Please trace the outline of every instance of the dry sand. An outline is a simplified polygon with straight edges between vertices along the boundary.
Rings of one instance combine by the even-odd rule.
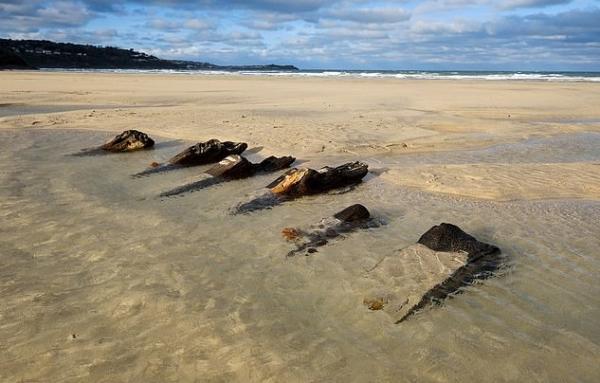
[[[264,153],[291,154],[306,160],[320,159],[334,161],[338,158],[402,157],[406,153],[461,150],[566,134],[600,131],[600,84],[567,82],[471,81],[265,77],[126,74],[4,72],[0,74],[2,107],[30,111],[67,110],[57,113],[0,117],[0,128],[58,128],[118,131],[133,128],[161,136],[195,141],[216,138],[247,141],[251,146],[264,146]],[[473,163],[450,166],[422,166],[415,164],[390,171],[385,178],[395,183],[436,192],[495,200],[571,198],[600,199],[600,165],[575,162],[508,165],[500,158],[498,163],[482,164]]]

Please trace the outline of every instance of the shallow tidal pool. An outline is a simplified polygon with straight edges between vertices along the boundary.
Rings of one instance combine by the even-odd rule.
[[[139,178],[130,177],[154,161],[161,162],[188,146],[189,142],[158,140],[157,149],[133,153],[90,156],[71,156],[82,148],[96,146],[112,136],[103,132],[32,130],[0,130],[0,382],[251,382],[443,382],[447,381],[516,382],[597,382],[600,378],[600,202],[579,200],[492,202],[437,195],[388,184],[374,173],[352,192],[308,197],[250,214],[230,215],[230,208],[252,197],[277,176],[273,174],[224,184],[174,198],[157,198],[161,192],[198,179],[207,167],[190,168]],[[501,247],[507,264],[498,276],[476,283],[434,309],[426,310],[397,325],[390,311],[370,311],[362,302],[371,291],[396,287],[369,274],[383,257],[393,258],[398,251],[414,244],[423,232],[441,222],[454,223],[481,240]],[[284,227],[307,227],[353,203],[362,203],[387,224],[377,228],[358,231],[307,256],[285,257],[292,248],[280,234]],[[373,168],[458,161],[484,161],[496,152],[481,151],[368,159]],[[599,139],[596,134],[576,142],[585,161],[600,161],[600,153],[592,149]],[[428,270],[408,261],[403,264],[402,277],[418,283]],[[359,158],[342,157],[304,162],[309,166],[335,165]],[[502,153],[536,149],[537,142],[494,148]],[[256,161],[262,157],[259,150],[249,156]],[[538,158],[535,153],[521,158]]]

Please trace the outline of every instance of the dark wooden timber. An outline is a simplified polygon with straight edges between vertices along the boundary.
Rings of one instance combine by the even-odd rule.
[[[372,218],[367,208],[360,204],[356,204],[348,207],[330,217],[323,219],[318,223],[305,230],[293,228],[287,228],[283,229],[282,233],[286,239],[295,243],[296,248],[288,253],[287,256],[294,256],[300,253],[307,255],[317,252],[317,248],[326,245],[332,240],[344,238],[344,234],[351,233],[358,229],[364,229],[378,227],[382,223],[378,220]]]
[[[239,205],[233,210],[234,214],[252,212],[252,211],[270,208],[282,202],[304,196],[322,193],[360,183],[364,177],[368,172],[368,165],[361,162],[353,162],[334,167],[327,167],[317,170],[306,168],[297,169],[293,168],[278,178],[267,186],[268,191],[248,202]]]
[[[222,142],[216,139],[212,139],[205,142],[201,142],[191,146],[173,157],[163,164],[153,164],[153,167],[133,175],[135,177],[144,176],[163,172],[180,168],[203,165],[218,162],[230,155],[236,154],[240,154],[247,149],[247,144],[228,141]]]
[[[421,236],[418,243],[426,246],[432,250],[442,252],[464,252],[468,254],[467,263],[458,269],[448,278],[425,293],[421,300],[395,323],[400,323],[428,306],[438,305],[450,295],[459,292],[460,288],[472,284],[475,280],[488,278],[501,266],[503,261],[500,249],[495,246],[481,242],[465,232],[457,226],[445,223],[433,227]]]
[[[258,163],[252,163],[245,158],[239,155],[230,155],[205,172],[213,177],[202,179],[173,189],[160,194],[160,197],[169,197],[199,190],[225,182],[239,179],[248,178],[261,173],[267,173],[274,172],[289,167],[296,159],[290,156],[280,157],[271,156]]]

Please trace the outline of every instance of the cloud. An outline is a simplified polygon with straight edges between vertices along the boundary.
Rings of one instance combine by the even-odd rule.
[[[409,20],[411,16],[411,13],[401,8],[393,8],[389,7],[383,8],[348,8],[335,8],[326,13],[326,17],[334,19],[352,21],[362,23],[392,23],[403,22]]]
[[[410,32],[416,35],[423,36],[449,36],[474,33],[481,31],[484,27],[479,23],[475,22],[457,21],[448,22],[428,21],[417,21],[411,25]]]
[[[552,15],[540,13],[523,16],[510,16],[493,23],[488,23],[484,26],[488,34],[506,39],[535,39],[541,37],[563,36],[561,40],[585,42],[600,42],[600,13],[600,9],[597,8],[588,10],[575,10],[567,11]]]
[[[29,1],[25,0],[23,1],[0,1],[0,14],[8,16],[26,16],[30,14],[36,10],[37,1]]]
[[[253,12],[251,16],[244,20],[241,24],[249,29],[260,30],[270,30],[272,31],[284,28],[290,22],[296,21],[300,19],[299,15],[291,14],[284,14],[273,12],[261,11],[259,12]]]
[[[335,0],[134,0],[129,3],[135,3],[147,6],[168,7],[176,9],[194,9],[198,10],[217,9],[238,9],[263,10],[286,13],[305,12],[311,12],[330,5],[336,2]],[[100,11],[111,11],[115,9],[113,0],[86,0],[86,4],[92,9]]]
[[[57,1],[48,3],[40,1],[25,0],[21,2],[4,1],[0,2],[0,31],[17,32],[34,32],[42,28],[60,28],[79,27],[85,24],[94,18],[94,14],[87,9],[83,3],[75,1]]]
[[[182,20],[170,18],[153,18],[146,22],[143,26],[151,30],[169,32],[177,32],[183,30],[183,29],[200,31],[212,29],[216,27],[214,23],[198,18],[193,18]]]
[[[326,6],[329,6],[336,2],[329,0],[233,0],[229,1],[225,0],[219,1],[211,1],[212,4],[223,7],[229,7],[235,5],[251,9],[267,10],[286,13],[299,12],[306,12],[315,11]]]
[[[504,9],[529,8],[537,8],[550,6],[564,4],[569,4],[574,0],[509,0],[507,1],[503,1],[499,4],[499,8]]]
[[[472,68],[490,68],[525,65],[541,68],[556,64],[568,68],[600,68],[600,11],[597,0],[422,0],[330,0],[228,0],[126,0],[118,4],[108,0],[34,0],[0,1],[0,33],[5,36],[39,38],[118,46],[143,50],[167,58],[193,59],[221,63],[255,63],[276,61],[308,67],[417,68],[421,67]]]
[[[171,20],[160,18],[154,18],[145,23],[145,27],[155,30],[170,31],[176,31],[180,30],[182,26],[181,22],[175,20]]]
[[[214,23],[209,22],[205,20],[197,19],[199,18],[195,18],[193,19],[189,19],[184,21],[183,25],[186,29],[199,30],[205,30],[212,29],[215,27]]]

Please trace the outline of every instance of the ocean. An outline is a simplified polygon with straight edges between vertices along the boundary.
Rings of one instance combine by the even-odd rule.
[[[588,82],[600,82],[600,72],[544,71],[430,71],[408,70],[342,70],[308,69],[291,72],[287,71],[234,71],[164,70],[158,69],[154,70],[130,69],[78,69],[45,68],[41,70],[48,71],[126,73],[148,73],[194,75],[200,74],[205,75],[229,75],[252,76],[279,76],[302,77],[341,77],[374,78],[417,79],[429,80],[433,79],[446,80],[478,80],[501,81],[505,80],[540,81],[565,81]]]

